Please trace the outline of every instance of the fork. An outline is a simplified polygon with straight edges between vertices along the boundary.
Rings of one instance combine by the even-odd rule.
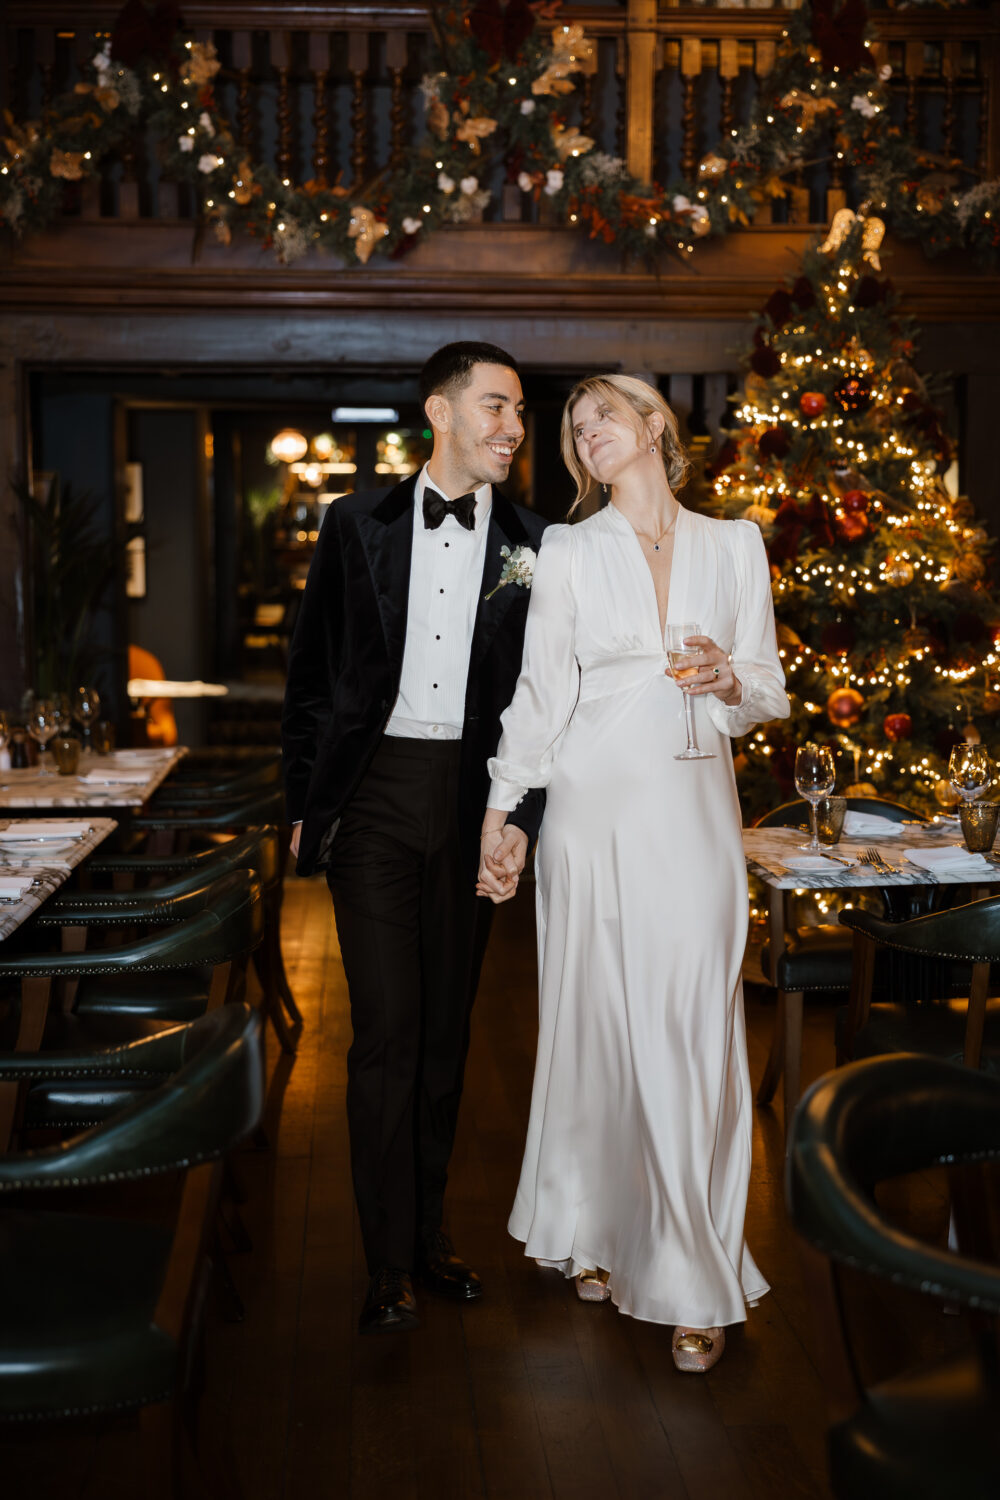
[[[898,868],[888,863],[880,854],[878,850],[872,847],[863,849],[859,857],[861,863],[869,865],[882,873],[898,873]]]

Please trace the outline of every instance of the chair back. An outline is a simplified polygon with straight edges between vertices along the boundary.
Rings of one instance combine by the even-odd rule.
[[[0,1159],[0,1194],[118,1182],[183,1169],[220,1158],[248,1137],[260,1122],[265,1098],[260,1017],[245,1004],[232,1004],[207,1013],[185,1029],[181,1065],[177,1072],[108,1120],[62,1144]]]
[[[941,911],[919,916],[903,922],[890,922],[867,911],[855,908],[842,911],[839,915],[840,924],[867,936],[879,945],[925,957],[943,958],[976,964],[1000,960],[1000,896],[993,896]]]
[[[901,822],[913,819],[917,816],[913,810],[900,803],[885,799],[866,797],[847,797],[846,802],[847,811],[866,812],[884,817],[894,822]],[[795,826],[809,820],[809,803],[803,799],[794,799],[766,812],[754,821],[752,827],[780,827]]]

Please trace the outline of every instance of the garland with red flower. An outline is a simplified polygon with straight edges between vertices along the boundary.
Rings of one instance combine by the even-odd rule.
[[[764,81],[748,122],[700,161],[696,183],[664,187],[635,180],[621,159],[604,154],[576,125],[576,82],[595,48],[580,26],[557,23],[558,3],[512,0],[430,11],[440,68],[423,79],[427,135],[407,151],[401,164],[350,188],[313,181],[296,185],[241,151],[214,90],[220,64],[213,47],[181,36],[175,0],[165,0],[150,13],[140,0],[129,0],[107,44],[90,63],[89,76],[56,100],[39,121],[16,122],[7,114],[0,171],[0,221],[18,235],[42,228],[61,211],[66,183],[96,177],[103,163],[126,150],[140,130],[155,138],[165,176],[197,187],[204,224],[226,245],[240,232],[252,235],[285,263],[316,247],[363,265],[375,251],[400,256],[439,226],[480,217],[491,197],[486,185],[499,160],[508,182],[551,202],[554,217],[632,256],[654,261],[665,252],[690,254],[698,240],[750,223],[763,202],[783,195],[804,164],[827,156],[854,181],[897,236],[918,239],[929,253],[965,246],[994,259],[1000,242],[1000,182],[980,182],[961,163],[924,158],[889,118],[888,69],[875,66],[864,0],[815,0],[790,14],[773,71]]]

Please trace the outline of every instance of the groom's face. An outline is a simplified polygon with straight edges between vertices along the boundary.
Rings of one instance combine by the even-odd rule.
[[[508,477],[514,454],[524,437],[523,417],[524,403],[520,382],[516,373],[507,367],[484,363],[474,365],[469,385],[452,396],[443,399],[446,407],[446,432],[442,435],[448,445],[450,462],[466,475],[470,488],[487,483],[502,483]]]

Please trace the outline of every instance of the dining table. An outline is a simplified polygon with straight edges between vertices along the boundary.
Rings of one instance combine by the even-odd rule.
[[[0,961],[3,956],[3,945],[119,826],[116,820],[108,817],[58,818],[41,819],[0,817]],[[50,1002],[51,980],[43,976],[26,978],[21,980],[16,1037],[12,1043],[16,1051],[37,1051],[42,1042]],[[0,1083],[0,1151],[5,1150],[16,1113],[19,1086],[15,1083]],[[87,934],[85,927],[63,930],[72,934],[72,947]]]
[[[69,815],[84,811],[96,815],[105,810],[136,810],[144,805],[187,752],[187,747],[122,749],[104,755],[84,750],[75,773],[67,775],[36,767],[0,770],[0,815],[8,811],[43,810]]]
[[[788,894],[825,890],[842,893],[879,890],[887,916],[897,920],[925,911],[934,888],[965,886],[970,900],[1000,884],[1000,853],[973,854],[963,845],[958,816],[945,815],[896,824],[882,817],[847,813],[844,832],[836,846],[826,846],[818,856],[803,849],[808,829],[776,826],[743,829],[743,844],[747,871],[766,886],[769,960],[765,977],[777,989],[777,963],[786,946]],[[801,1092],[803,993],[780,991],[770,1054],[758,1092],[759,1100],[770,1099],[782,1074],[786,1129]]]

